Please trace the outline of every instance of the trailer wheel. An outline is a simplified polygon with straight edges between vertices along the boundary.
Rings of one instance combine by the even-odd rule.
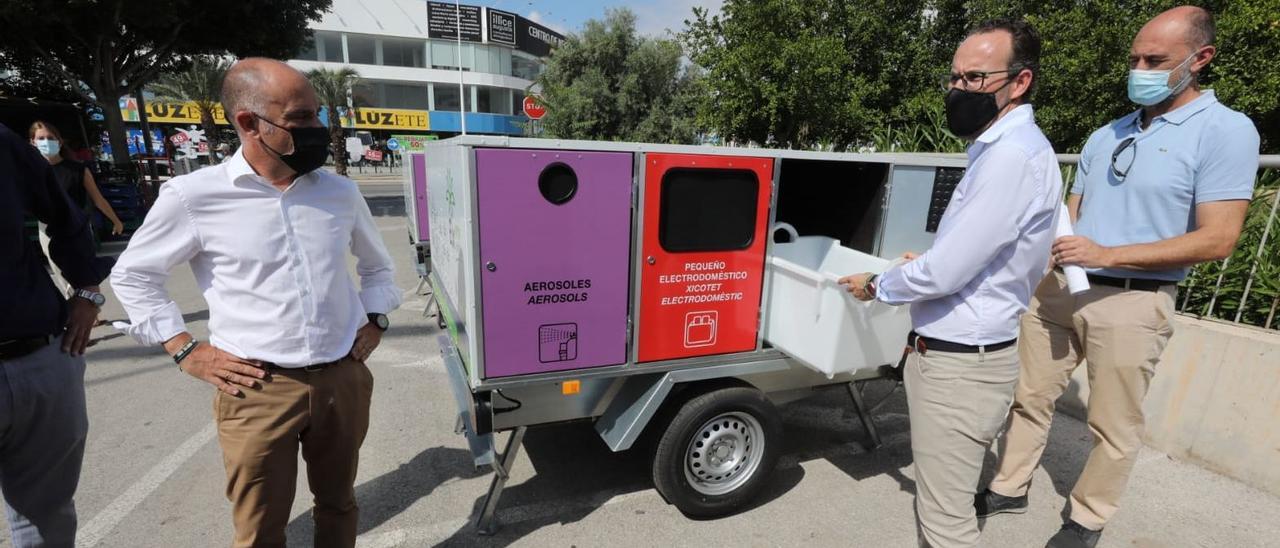
[[[733,387],[715,390],[691,399],[676,413],[658,442],[654,456],[652,475],[656,488],[665,499],[690,517],[713,518],[730,514],[748,503],[764,485],[778,458],[781,426],[777,411],[770,401],[757,389],[745,387]]]

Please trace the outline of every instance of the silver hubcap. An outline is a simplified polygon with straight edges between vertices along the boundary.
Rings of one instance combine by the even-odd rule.
[[[763,430],[758,421],[750,415],[742,412],[732,412],[719,415],[703,424],[696,432],[686,451],[685,477],[694,490],[705,495],[722,495],[737,489],[752,477],[757,467],[764,448]]]

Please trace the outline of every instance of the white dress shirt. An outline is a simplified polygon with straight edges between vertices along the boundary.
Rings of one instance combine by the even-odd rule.
[[[358,329],[368,321],[367,313],[388,313],[399,306],[402,292],[394,286],[393,263],[355,182],[320,169],[297,178],[283,193],[257,175],[238,150],[227,162],[172,179],[162,186],[157,200],[114,267],[110,281],[132,323],[124,330],[142,344],[157,345],[186,330],[181,312],[164,287],[173,267],[188,261],[209,308],[210,343],[240,358],[270,361],[284,367],[299,367],[337,360],[349,353]],[[361,289],[357,291],[347,266],[347,249],[355,256]]]
[[[912,261],[890,269],[878,278],[877,300],[896,305],[911,303],[912,326],[923,336],[969,345],[988,345],[1017,338],[1019,315],[1027,309],[1031,295],[1047,270],[1056,221],[1056,208],[1062,204],[1062,178],[1052,146],[1035,123],[1031,105],[1015,108],[985,131],[968,150],[968,167],[941,219],[933,246]]]

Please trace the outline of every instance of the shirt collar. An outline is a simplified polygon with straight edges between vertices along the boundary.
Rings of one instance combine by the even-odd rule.
[[[1161,116],[1173,124],[1181,124],[1190,118],[1212,105],[1218,102],[1213,90],[1205,90],[1197,98],[1185,105]]]
[[[1218,102],[1214,90],[1210,89],[1202,92],[1200,96],[1187,104],[1157,117],[1156,120],[1163,120],[1175,124],[1180,125],[1195,115]],[[1135,126],[1140,123],[1142,112],[1141,108],[1120,119],[1121,127]]]
[[[976,139],[976,143],[988,144],[993,143],[1010,130],[1026,123],[1034,123],[1034,117],[1033,106],[1025,104],[1017,107],[1004,116],[1000,118],[989,128]]]
[[[244,157],[243,151],[244,147],[239,147],[226,164],[226,174],[230,181],[234,184],[239,182],[242,177],[249,177],[254,180],[261,181],[261,179],[252,168]]]
[[[269,182],[256,173],[256,172],[243,156],[243,147],[239,147],[226,164],[226,175],[233,185],[246,178],[264,185],[271,186]],[[319,169],[296,178],[294,182],[313,180],[323,168]]]

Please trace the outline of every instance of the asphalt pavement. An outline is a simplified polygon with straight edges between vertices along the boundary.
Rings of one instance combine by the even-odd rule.
[[[914,546],[913,485],[905,402],[898,390],[875,415],[885,444],[874,452],[863,448],[864,433],[842,392],[828,391],[784,407],[785,443],[782,460],[757,503],[737,515],[715,520],[691,520],[663,501],[651,486],[648,455],[640,452],[611,453],[586,422],[530,430],[498,512],[504,526],[494,537],[478,537],[471,524],[492,475],[473,468],[463,437],[454,434],[454,406],[436,344],[434,321],[422,317],[427,300],[412,292],[417,284],[401,205],[394,196],[370,198],[383,237],[398,262],[397,279],[406,296],[404,305],[390,316],[393,325],[369,363],[376,377],[370,432],[363,448],[356,490],[361,512],[359,545],[367,547],[474,546]],[[91,425],[77,504],[80,517],[80,546],[143,547],[214,547],[230,544],[230,506],[223,494],[224,473],[212,421],[212,388],[180,372],[159,348],[143,348],[107,326],[94,331],[98,343],[89,350],[86,384]],[[1142,453],[1120,511],[1105,533],[1101,546],[1173,547],[1264,546],[1280,544],[1280,498],[1148,449]],[[1040,547],[1059,527],[1067,493],[1087,454],[1091,438],[1085,423],[1058,416],[1043,466],[1036,474],[1027,515],[997,517],[982,524],[984,547]],[[168,286],[198,338],[206,336],[208,312],[188,268],[176,270]],[[306,478],[300,460],[299,487],[288,532],[291,546],[309,546],[312,539]],[[123,319],[122,310],[107,286],[106,319]]]

